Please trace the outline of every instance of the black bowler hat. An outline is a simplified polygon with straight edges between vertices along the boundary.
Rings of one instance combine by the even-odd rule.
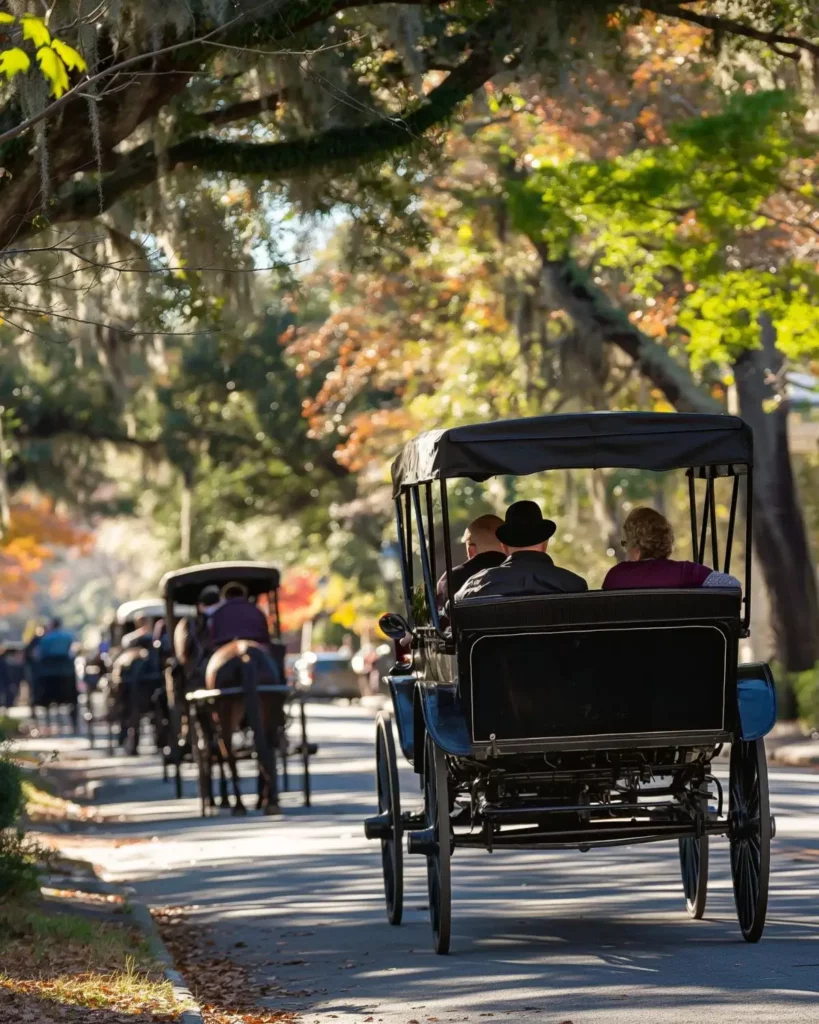
[[[497,539],[509,547],[530,547],[544,542],[550,539],[556,531],[556,525],[553,521],[543,518],[540,508],[534,501],[523,500],[511,504],[507,510],[504,523],[496,530]]]

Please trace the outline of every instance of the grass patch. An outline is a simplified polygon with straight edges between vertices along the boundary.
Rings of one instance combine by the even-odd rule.
[[[181,1009],[175,1004],[172,988],[155,962],[141,933],[126,922],[74,911],[17,901],[0,905],[0,1021],[9,1022],[53,1019],[78,1024],[117,1024],[121,1020],[134,1024],[144,1021],[177,1022]],[[85,896],[82,892],[73,893],[79,909]],[[92,896],[88,903],[98,903]]]

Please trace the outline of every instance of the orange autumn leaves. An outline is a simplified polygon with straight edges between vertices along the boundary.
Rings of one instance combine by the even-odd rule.
[[[30,599],[39,586],[34,575],[54,556],[56,548],[72,548],[87,549],[92,541],[91,534],[56,510],[53,502],[43,499],[17,500],[11,504],[11,524],[0,540],[0,614],[9,614]]]

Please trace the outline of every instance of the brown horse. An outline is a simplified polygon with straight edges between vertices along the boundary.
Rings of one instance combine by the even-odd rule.
[[[183,733],[198,749],[201,791],[208,794],[208,805],[214,806],[211,790],[211,754],[215,752],[221,776],[221,807],[229,806],[224,775],[225,761],[230,768],[235,800],[232,814],[246,814],[241,797],[233,736],[246,723],[252,731],[259,764],[257,808],[268,814],[279,813],[275,755],[277,737],[284,724],[283,697],[278,694],[258,694],[258,685],[279,685],[283,682],[279,667],[265,648],[252,641],[236,640],[222,646],[208,658],[193,620],[186,619],[178,622],[174,635],[174,647],[178,668],[171,684],[176,705],[185,708]],[[209,689],[241,689],[243,693],[217,698],[209,711],[202,710],[195,716],[189,715],[183,693],[201,687]],[[192,724],[197,725],[200,736],[192,735]]]
[[[241,689],[242,693],[216,698],[211,714],[220,753],[230,768],[235,803],[231,813],[244,815],[245,811],[241,798],[237,763],[232,741],[234,735],[246,722],[253,733],[259,767],[257,808],[268,814],[279,814],[275,752],[279,733],[284,724],[284,703],[281,694],[259,694],[257,687],[282,684],[281,674],[269,651],[255,641],[234,640],[218,648],[208,661],[205,673],[205,688],[214,690]]]

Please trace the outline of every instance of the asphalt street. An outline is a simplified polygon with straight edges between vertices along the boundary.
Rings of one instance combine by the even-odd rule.
[[[217,816],[201,820],[192,767],[187,769],[184,799],[176,801],[154,754],[131,758],[94,753],[82,766],[106,820],[75,841],[84,856],[100,865],[109,879],[133,885],[140,899],[153,906],[186,906],[191,919],[216,923],[218,942],[233,959],[246,963],[260,982],[282,986],[274,1005],[304,1011],[304,1022],[382,1022],[473,1021],[502,1016],[509,1020],[583,1024],[679,1024],[687,1022],[806,1024],[819,1021],[819,770],[771,768],[772,808],[777,820],[768,924],[762,941],[754,947],[743,942],[735,919],[726,840],[712,840],[710,890],[705,920],[689,921],[682,898],[676,842],[586,852],[494,853],[458,850],[453,861],[453,953],[441,958],[431,952],[423,859],[406,858],[405,924],[396,929],[387,924],[383,906],[379,847],[364,840],[361,820],[373,811],[373,716],[364,708],[330,705],[310,708],[311,738],[321,746],[313,765],[314,806],[303,808],[299,791],[283,796],[283,818]],[[416,777],[404,765],[401,782],[405,808],[419,798]],[[65,762],[83,755],[83,742],[55,741]]]

